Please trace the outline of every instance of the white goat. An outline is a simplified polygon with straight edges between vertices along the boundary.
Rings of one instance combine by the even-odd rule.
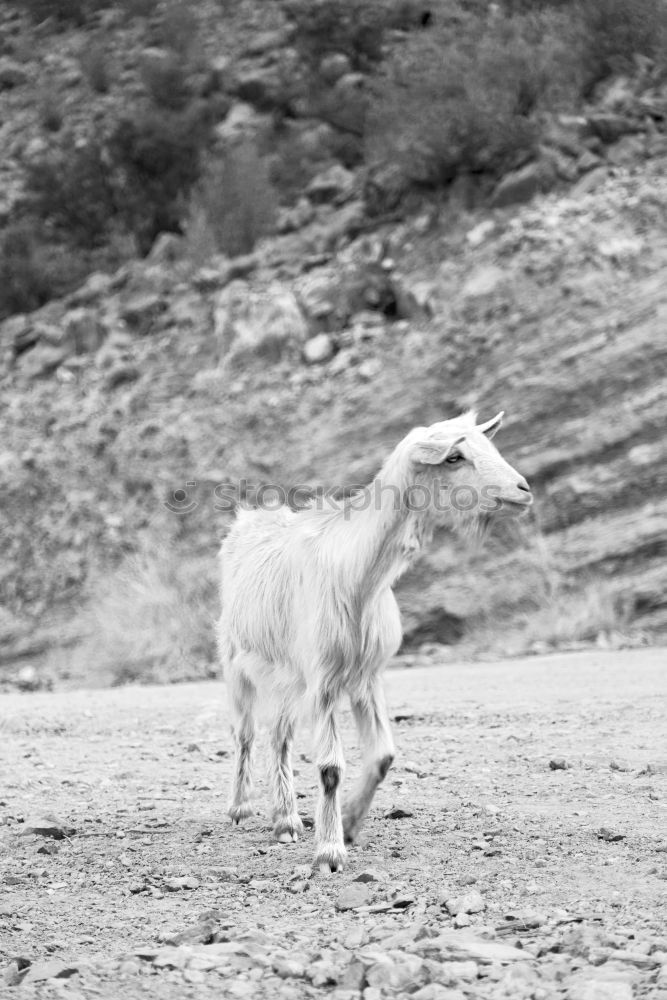
[[[255,710],[257,698],[269,705],[271,720],[271,762],[275,835],[281,842],[296,841],[303,830],[296,803],[291,762],[294,726],[304,704],[314,722],[316,763],[321,787],[316,815],[316,865],[323,870],[340,870],[346,858],[345,842],[354,842],[377,788],[393,762],[394,747],[380,679],[381,669],[400,646],[402,632],[398,608],[391,587],[441,523],[477,523],[484,514],[503,508],[517,514],[533,502],[528,484],[501,456],[490,440],[500,424],[503,414],[477,427],[474,412],[413,430],[396,447],[369,488],[343,502],[309,506],[302,510],[242,510],[222,546],[222,610],[218,638],[232,707],[236,752],[230,815],[235,823],[251,814],[251,752],[255,735]],[[343,691],[348,694],[366,757],[360,785],[341,811],[339,791],[344,765],[343,749],[336,719],[336,706]]]

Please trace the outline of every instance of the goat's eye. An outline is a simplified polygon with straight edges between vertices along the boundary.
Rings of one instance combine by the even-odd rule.
[[[450,455],[445,459],[446,463],[451,464],[455,464],[463,460],[463,455],[459,453],[455,453]]]

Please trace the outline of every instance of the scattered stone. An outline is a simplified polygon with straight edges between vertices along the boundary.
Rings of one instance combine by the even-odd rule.
[[[28,691],[33,691],[38,690],[41,685],[40,679],[36,668],[31,664],[24,664],[18,671],[16,675],[15,683],[19,690]]]
[[[645,242],[640,237],[630,237],[620,236],[609,239],[603,242],[598,245],[598,251],[602,256],[619,264],[633,260],[641,253]]]
[[[589,150],[585,150],[578,158],[575,165],[576,171],[581,174],[587,173],[592,170],[601,165],[602,161],[601,157]]]
[[[68,347],[58,347],[43,343],[36,346],[22,354],[20,360],[22,372],[30,379],[35,379],[51,375],[68,357],[69,351]]]
[[[417,1000],[466,1000],[465,994],[461,991],[457,989],[447,987],[437,982],[431,982],[411,995]]]
[[[77,354],[93,352],[97,350],[104,341],[107,332],[97,313],[91,309],[80,307],[67,312],[63,319],[62,326],[66,340],[72,344],[74,349]]]
[[[165,944],[177,947],[181,945],[208,944],[213,941],[218,930],[221,917],[220,911],[212,910],[201,914],[197,923],[163,939]]]
[[[453,916],[460,914],[468,914],[481,912],[486,908],[486,904],[481,894],[477,890],[473,890],[461,896],[448,899],[445,904],[447,910]]]
[[[492,295],[502,287],[506,280],[505,272],[499,267],[495,265],[483,265],[474,271],[467,279],[462,290],[462,296],[467,299],[472,300],[487,298]]]
[[[49,837],[55,840],[61,840],[73,836],[76,832],[73,827],[68,827],[59,820],[52,814],[47,813],[42,816],[28,819],[24,824],[22,833],[27,834],[33,834],[45,837]]]
[[[378,376],[382,368],[382,361],[378,358],[368,358],[359,365],[358,370],[359,377],[364,381],[371,381]]]
[[[326,333],[320,333],[306,341],[303,348],[303,356],[305,361],[309,364],[320,364],[326,362],[333,356],[334,350],[334,345],[330,336]]]
[[[259,56],[267,54],[271,54],[285,47],[289,41],[289,31],[284,27],[273,29],[268,29],[254,33],[248,40],[243,49],[244,55],[253,56]]]
[[[276,66],[262,66],[252,65],[243,68],[236,73],[232,88],[235,95],[242,101],[263,112],[267,112],[273,109],[286,106],[290,100],[285,79]]]
[[[320,62],[319,69],[319,74],[324,81],[331,85],[335,84],[340,78],[351,72],[351,65],[348,56],[343,53],[333,52],[324,56]]]
[[[386,882],[389,877],[388,873],[381,869],[369,868],[359,873],[354,880],[355,882],[366,883],[379,883]]]
[[[301,962],[292,958],[285,956],[281,956],[274,959],[272,963],[272,969],[281,979],[294,978],[304,978],[306,973],[305,965]]]
[[[314,204],[321,204],[328,203],[341,204],[353,196],[356,180],[355,175],[340,164],[334,164],[330,168],[314,177],[308,185],[306,192],[308,198]]]
[[[599,978],[582,984],[571,985],[568,989],[568,1000],[632,1000],[635,994],[630,983],[612,979]]]
[[[354,910],[369,904],[371,897],[371,892],[365,883],[352,883],[341,890],[335,902],[336,909],[340,911]]]
[[[409,818],[413,816],[413,812],[400,807],[393,807],[384,813],[384,819],[396,819]]]
[[[38,849],[36,853],[49,856],[54,856],[58,854],[60,849],[59,845],[55,843],[48,843],[41,845]]]
[[[28,82],[29,78],[28,74],[24,66],[9,57],[0,57],[0,91],[11,89],[23,85]]]
[[[390,954],[377,955],[376,959],[366,971],[366,980],[369,986],[379,989],[386,993],[403,994],[423,982],[426,977],[426,969],[424,961],[420,956],[402,952]]]
[[[500,180],[490,200],[491,207],[496,208],[505,207],[515,204],[522,204],[531,200],[537,193],[548,191],[553,185],[555,181],[555,173],[552,165],[546,161],[536,161],[508,174]]]
[[[214,330],[222,356],[239,357],[252,353],[277,361],[289,343],[304,343],[308,333],[306,322],[293,293],[277,280],[263,289],[253,288],[245,281],[236,279],[221,291],[214,308]]]
[[[52,979],[66,979],[70,978],[78,972],[78,967],[56,960],[39,962],[30,965],[25,974],[21,979],[22,986],[29,983],[36,983]]]
[[[487,238],[493,234],[496,228],[496,224],[494,220],[490,219],[485,219],[478,224],[466,233],[466,240],[469,246],[474,249],[480,246]]]
[[[567,770],[570,766],[563,757],[556,759],[551,759],[549,762],[549,766],[550,770],[554,771],[559,770]]]
[[[123,319],[132,330],[141,335],[150,334],[156,319],[167,309],[167,302],[161,294],[156,292],[141,292],[135,294],[121,306],[121,315]]]
[[[183,890],[194,890],[199,888],[200,883],[195,877],[177,877],[165,881],[164,885],[166,889],[173,892]]]
[[[602,826],[601,828],[596,831],[597,839],[607,842],[618,842],[624,840],[626,835]]]

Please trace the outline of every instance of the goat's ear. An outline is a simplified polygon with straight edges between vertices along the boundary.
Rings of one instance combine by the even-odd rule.
[[[500,427],[504,416],[504,411],[500,411],[495,417],[483,424],[477,426],[477,430],[485,434],[488,438],[492,438]]]
[[[443,463],[456,446],[465,440],[464,435],[445,444],[441,442],[433,441],[428,441],[420,442],[414,446],[412,453],[412,458],[415,464],[436,465]]]

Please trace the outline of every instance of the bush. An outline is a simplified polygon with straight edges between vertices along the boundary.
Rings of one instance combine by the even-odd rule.
[[[112,166],[118,218],[136,238],[141,252],[147,253],[158,233],[166,231],[181,232],[189,190],[200,175],[202,153],[207,143],[209,128],[205,105],[193,104],[182,112],[148,109],[122,119],[109,139],[108,156]]]
[[[76,245],[89,248],[99,245],[108,234],[110,220],[114,214],[114,198],[102,145],[97,140],[52,154],[30,164],[26,169],[26,190],[34,212],[66,235]]]
[[[285,11],[296,27],[295,44],[305,58],[312,63],[317,63],[324,54],[331,52],[340,52],[346,54],[355,68],[364,69],[381,58],[384,33],[391,21],[390,8],[379,0],[290,0],[285,5]]]
[[[371,160],[399,163],[409,181],[434,186],[449,182],[460,172],[496,174],[525,160],[534,150],[539,134],[539,112],[561,102],[572,88],[571,60],[550,16],[543,18],[470,17],[463,22],[456,36],[442,29],[414,36],[401,51],[397,52],[372,89],[367,125],[367,153]]]
[[[73,653],[75,673],[85,676],[89,682],[96,680],[115,685],[131,682],[173,682],[179,680],[215,676],[218,671],[215,644],[214,618],[217,607],[217,582],[209,559],[193,558],[191,554],[170,550],[163,541],[146,539],[136,554],[129,556],[115,572],[91,574],[89,605],[85,612],[90,634],[87,642]]]
[[[271,180],[268,161],[260,156],[255,146],[248,142],[230,150],[224,156],[208,162],[201,180],[194,190],[191,202],[187,235],[194,257],[201,257],[210,247],[229,256],[236,256],[252,251],[258,239],[272,230],[276,218],[278,199]]]
[[[170,52],[159,58],[147,58],[142,62],[140,72],[142,81],[147,92],[155,104],[159,107],[171,110],[182,110],[191,100],[192,94],[188,76],[188,68],[176,54]]]
[[[652,58],[664,66],[667,55],[667,6],[663,0],[583,0],[580,7],[582,51],[581,56],[584,73],[584,91],[587,95],[597,83],[614,73],[623,71],[632,66],[633,55],[642,55]]]
[[[209,130],[205,106],[194,104],[182,112],[151,109],[136,111],[119,120],[107,140],[96,138],[83,145],[63,148],[30,165],[26,172],[26,192],[34,215],[47,222],[61,239],[75,246],[90,249],[102,246],[121,231],[133,235],[140,253],[147,253],[158,233],[165,231],[180,232],[190,188],[200,175],[200,158],[207,141]]]
[[[68,293],[83,281],[89,269],[87,261],[80,255],[73,254],[61,246],[45,243],[41,226],[34,220],[24,219],[10,225],[4,232],[0,246],[0,319],[18,313],[29,312],[40,307],[53,298]]]
[[[189,59],[196,45],[199,31],[197,17],[191,6],[181,0],[168,0],[168,2],[164,5],[157,29],[157,37],[158,43],[176,53],[184,59]]]

